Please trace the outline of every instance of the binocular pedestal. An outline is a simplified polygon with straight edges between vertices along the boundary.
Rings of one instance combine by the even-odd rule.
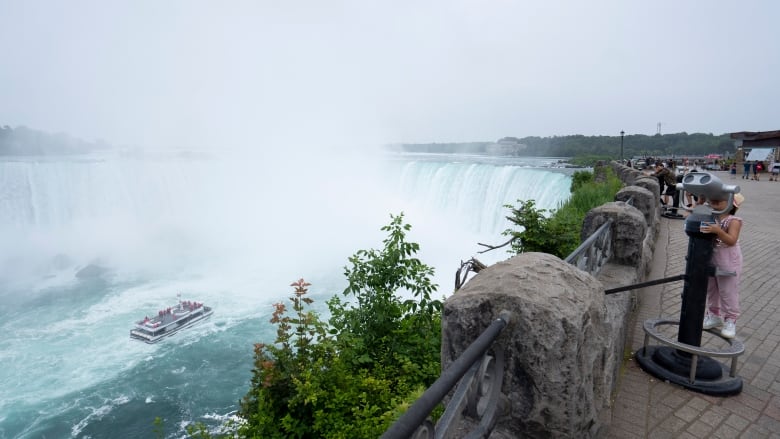
[[[742,389],[742,379],[736,376],[736,358],[744,352],[743,344],[735,339],[724,339],[730,344],[726,349],[720,350],[701,347],[702,327],[706,306],[707,285],[710,276],[714,275],[715,269],[711,264],[714,241],[714,234],[701,233],[699,229],[702,221],[712,221],[712,211],[701,205],[686,219],[685,230],[689,240],[680,318],[679,322],[670,320],[649,320],[644,323],[645,337],[645,345],[634,354],[641,368],[657,378],[674,383],[701,393],[722,396],[738,394]],[[677,341],[667,338],[658,328],[665,325],[679,325]],[[731,368],[709,357],[726,357],[732,359]],[[667,346],[647,346],[650,337]],[[712,334],[720,337],[720,332],[708,331]]]

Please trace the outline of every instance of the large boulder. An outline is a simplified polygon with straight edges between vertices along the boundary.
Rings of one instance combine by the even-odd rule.
[[[445,301],[443,315],[442,367],[447,368],[504,309],[512,312],[511,320],[494,345],[494,349],[504,349],[506,363],[503,390],[510,406],[494,430],[494,437],[528,437],[585,438],[598,436],[603,425],[599,415],[607,407],[616,365],[608,362],[614,361],[614,334],[609,333],[603,286],[595,278],[552,255],[541,253],[525,253],[484,269],[455,294]]]
[[[660,207],[660,184],[658,178],[648,175],[644,175],[640,177],[635,179],[632,184],[633,185],[642,187],[648,190],[655,195],[655,203],[656,207]]]
[[[632,205],[642,213],[648,226],[652,227],[657,221],[658,207],[658,198],[646,188],[639,186],[630,185],[626,186],[619,190],[615,196],[616,201],[628,202],[630,200]]]
[[[581,234],[583,240],[592,235],[598,228],[609,220],[613,220],[611,228],[611,240],[612,255],[609,260],[615,263],[637,267],[644,267],[645,263],[643,247],[648,228],[644,215],[638,209],[623,202],[610,202],[592,209],[587,213],[584,219]]]
[[[645,175],[642,172],[636,169],[620,164],[616,162],[613,162],[613,169],[620,180],[629,185],[634,183],[633,182],[637,179]]]

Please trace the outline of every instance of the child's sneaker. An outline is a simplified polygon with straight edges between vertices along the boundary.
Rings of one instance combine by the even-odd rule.
[[[722,317],[710,314],[707,314],[704,319],[702,329],[707,330],[723,325]]]
[[[721,336],[725,338],[731,339],[735,337],[736,335],[736,327],[735,322],[730,320],[726,320],[724,325],[721,331]]]

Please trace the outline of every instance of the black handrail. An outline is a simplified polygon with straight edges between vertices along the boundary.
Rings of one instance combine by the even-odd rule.
[[[459,356],[423,394],[420,398],[411,405],[401,417],[394,422],[380,438],[387,439],[405,439],[411,437],[417,429],[425,424],[427,418],[431,412],[479,360],[484,356],[505,326],[510,322],[511,312],[503,310],[499,315],[465,351]]]

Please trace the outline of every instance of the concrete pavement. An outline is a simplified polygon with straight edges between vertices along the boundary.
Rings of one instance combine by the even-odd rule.
[[[678,320],[680,316],[682,281],[637,290],[639,304],[629,337],[630,351],[626,350],[626,359],[614,400],[607,437],[611,439],[638,438],[780,438],[780,182],[732,179],[727,172],[715,172],[724,182],[739,184],[746,200],[737,215],[744,219],[740,240],[744,259],[741,293],[742,314],[737,323],[737,336],[745,343],[745,352],[739,359],[737,373],[743,380],[743,390],[739,395],[726,397],[708,396],[659,380],[640,369],[632,355],[642,347],[644,339],[643,322],[648,319],[663,317]],[[662,218],[651,272],[647,280],[659,279],[684,273],[688,239],[683,229],[683,220]],[[703,346],[725,346],[724,340],[704,332],[702,339]]]

